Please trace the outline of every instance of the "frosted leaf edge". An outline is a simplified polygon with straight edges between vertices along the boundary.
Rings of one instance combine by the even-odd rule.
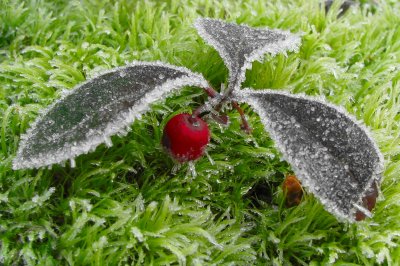
[[[369,179],[369,180],[362,193],[358,196],[358,200],[353,203],[351,215],[349,215],[332,206],[325,203],[330,200],[324,197],[313,189],[313,185],[306,180],[301,179],[303,185],[311,191],[321,202],[324,206],[326,210],[333,214],[339,219],[344,221],[355,222],[354,214],[358,211],[363,212],[366,216],[370,216],[370,212],[362,207],[362,200],[364,196],[370,188],[373,182],[376,182],[378,189],[382,180],[382,176],[384,168],[384,158],[372,136],[372,134],[368,128],[363,123],[347,112],[343,107],[334,105],[326,101],[325,97],[314,97],[303,94],[294,94],[284,91],[271,90],[269,89],[255,90],[250,88],[246,88],[235,92],[232,98],[240,102],[247,103],[253,108],[255,112],[262,116],[263,108],[258,105],[257,101],[250,98],[249,94],[268,94],[282,95],[295,98],[314,101],[322,104],[334,109],[345,116],[365,133],[371,143],[379,161],[376,164],[373,172]],[[299,171],[295,165],[286,155],[284,151],[286,150],[285,145],[276,140],[279,139],[274,135],[271,124],[263,123],[266,130],[274,141],[275,145],[282,155],[283,159],[290,163],[295,173]]]
[[[122,135],[126,134],[129,129],[129,125],[143,114],[150,110],[150,105],[156,101],[160,100],[168,94],[185,86],[195,86],[205,88],[209,86],[208,82],[204,78],[201,74],[193,72],[185,67],[177,66],[158,61],[149,62],[135,61],[122,67],[115,68],[96,74],[90,79],[80,84],[63,94],[61,98],[57,100],[41,111],[35,121],[29,127],[26,133],[21,136],[21,141],[16,155],[12,163],[13,170],[36,168],[61,163],[68,160],[72,160],[77,156],[91,152],[99,145],[104,143],[108,146],[112,145],[110,137],[117,134]],[[50,154],[40,154],[35,158],[25,158],[21,156],[23,150],[26,146],[27,142],[37,126],[51,109],[58,103],[76,90],[90,82],[94,79],[106,74],[121,71],[133,66],[160,66],[169,68],[183,72],[187,75],[180,78],[167,80],[160,86],[156,86],[153,90],[147,93],[140,101],[125,112],[121,113],[119,117],[111,123],[108,122],[103,134],[92,134],[87,137],[91,137],[90,142],[84,141],[77,143],[73,146],[66,144],[64,148],[58,149]]]

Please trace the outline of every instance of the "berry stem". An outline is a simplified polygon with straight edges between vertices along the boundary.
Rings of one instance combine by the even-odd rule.
[[[209,112],[217,106],[219,106],[223,101],[223,99],[221,99],[221,95],[211,87],[207,87],[209,88],[205,88],[204,90],[207,94],[212,100],[211,100],[200,106],[192,113],[192,116],[193,118],[198,117],[204,112]],[[218,112],[220,110],[218,109],[214,109]]]
[[[219,93],[212,88],[213,87],[209,87],[204,89],[205,91],[208,95],[208,96],[213,98],[217,96]]]

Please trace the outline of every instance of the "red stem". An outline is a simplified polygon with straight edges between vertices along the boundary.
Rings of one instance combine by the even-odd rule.
[[[248,122],[245,116],[244,112],[236,101],[233,101],[231,102],[234,108],[239,112],[241,119],[242,125],[241,123],[241,128],[248,134],[250,134],[252,131],[251,127],[250,127]]]
[[[239,112],[241,119],[241,124],[242,122],[241,128],[248,134],[250,134],[252,130],[245,116],[244,112],[236,101],[232,101],[232,106]],[[214,98],[220,94],[211,87],[209,87],[204,89],[208,96],[212,98]],[[196,117],[200,116],[203,111],[203,105],[199,107],[193,112],[192,117]],[[224,99],[225,98],[221,99],[221,103],[218,104],[215,109],[219,111],[222,106],[222,101],[223,103]]]

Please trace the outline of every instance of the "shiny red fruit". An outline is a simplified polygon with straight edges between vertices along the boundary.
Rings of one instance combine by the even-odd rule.
[[[204,154],[206,146],[209,142],[210,138],[210,132],[207,123],[198,117],[192,117],[190,114],[185,113],[179,114],[171,118],[167,123],[163,131],[162,144],[173,158],[180,162],[184,162],[194,160],[200,157]]]

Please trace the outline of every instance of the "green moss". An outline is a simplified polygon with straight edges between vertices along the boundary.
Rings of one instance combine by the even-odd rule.
[[[399,205],[400,141],[399,137],[400,115],[400,33],[399,2],[380,0],[378,6],[366,0],[338,18],[340,2],[335,2],[327,15],[318,1],[214,1],[210,0],[128,1],[3,1],[0,10],[0,150],[0,264],[57,265],[103,265],[132,264],[175,265],[284,264],[393,265],[400,264],[400,209]],[[212,123],[212,142],[208,150],[212,163],[205,157],[196,162],[197,178],[189,177],[187,165],[173,173],[174,163],[162,150],[160,143],[162,128],[172,114],[196,108],[206,98],[200,89],[187,88],[154,107],[141,121],[136,121],[127,137],[113,137],[113,147],[100,146],[92,153],[77,157],[76,168],[57,166],[50,169],[12,171],[10,166],[21,136],[43,108],[61,96],[63,90],[68,90],[102,70],[120,66],[132,60],[152,61],[159,60],[186,67],[203,74],[216,89],[226,82],[227,71],[215,50],[204,43],[191,25],[198,16],[214,17],[258,27],[280,28],[303,33],[300,53],[273,57],[267,56],[265,62],[253,64],[244,85],[256,88],[273,88],[326,96],[330,102],[343,106],[370,127],[386,159],[382,195],[371,219],[352,225],[341,223],[323,209],[320,203],[308,193],[299,206],[286,209],[280,185],[290,166],[282,160],[255,113],[243,105],[253,129],[252,137],[242,133],[238,114],[234,111],[227,111],[233,124],[224,129]]]

